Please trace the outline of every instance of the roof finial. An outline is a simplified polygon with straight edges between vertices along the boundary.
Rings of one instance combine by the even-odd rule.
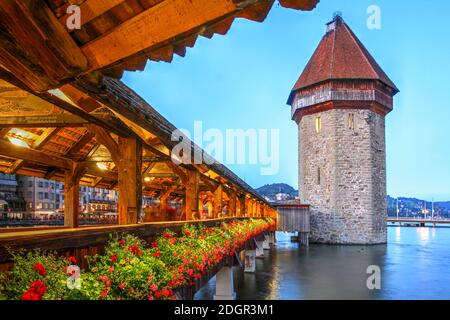
[[[333,13],[333,21],[340,20],[342,19],[342,13],[341,11],[337,11]]]

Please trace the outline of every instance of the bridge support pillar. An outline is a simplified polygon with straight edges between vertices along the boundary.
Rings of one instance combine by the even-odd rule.
[[[264,237],[263,245],[262,245],[264,250],[269,250],[270,248],[270,242],[269,238],[270,236],[269,234],[265,234]]]
[[[254,250],[245,250],[244,268],[244,272],[253,273],[256,271],[256,260],[255,262],[256,255],[256,251]]]
[[[274,245],[276,241],[276,233],[274,232],[270,232],[269,235],[269,244],[270,244]]]
[[[216,293],[214,296],[214,300],[236,300],[236,293],[234,289],[233,270],[232,267],[223,267],[216,275]]]
[[[256,258],[264,258],[264,252],[263,245],[263,241],[256,241]]]

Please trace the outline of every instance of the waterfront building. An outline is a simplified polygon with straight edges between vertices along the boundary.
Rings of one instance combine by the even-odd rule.
[[[15,175],[0,173],[0,218],[5,218],[9,217],[13,218],[16,217],[20,217],[20,213],[24,211],[25,207],[25,202],[21,194],[18,189],[18,184]]]
[[[37,214],[41,213],[46,214],[53,212],[60,212],[64,211],[64,183],[58,181],[48,180],[40,178],[18,175],[17,177],[19,190],[26,203],[26,211]],[[85,213],[117,211],[117,191],[85,186],[79,186],[80,200],[80,212]]]
[[[311,205],[311,241],[322,243],[357,244],[369,244],[386,243],[387,235],[385,218],[387,209],[386,192],[385,117],[393,109],[393,97],[399,90],[384,72],[339,14],[332,21],[328,23],[326,33],[291,92],[287,103],[292,106],[292,118],[298,125],[299,155],[299,194],[302,202]]]

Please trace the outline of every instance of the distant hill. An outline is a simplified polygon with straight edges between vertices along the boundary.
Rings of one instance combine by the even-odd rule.
[[[450,201],[434,202],[432,205],[432,202],[419,199],[415,198],[399,197],[398,200],[399,212],[399,216],[412,216],[421,214],[425,208],[428,210],[428,215],[431,215],[431,210],[433,204],[434,207],[434,216],[450,217]],[[395,216],[397,208],[397,199],[389,196],[387,198],[388,216]]]
[[[279,194],[284,194],[286,195],[284,200],[286,200],[295,199],[296,195],[297,197],[299,192],[289,185],[284,183],[275,183],[273,184],[268,184],[256,189],[257,192],[268,199],[272,201],[276,201],[276,195]]]

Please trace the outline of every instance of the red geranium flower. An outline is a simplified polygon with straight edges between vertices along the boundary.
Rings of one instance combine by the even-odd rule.
[[[125,283],[123,283],[119,285],[120,290],[121,289],[124,289],[125,288],[127,284]]]
[[[154,252],[152,255],[156,257],[160,257],[161,255],[161,253],[159,252]]]
[[[171,237],[171,235],[167,233],[163,233],[163,237],[167,238],[168,239],[172,238]]]
[[[45,282],[38,280],[33,282],[32,282],[28,291],[34,292],[35,293],[40,296],[40,298],[45,294],[47,289],[46,286]]]
[[[44,266],[40,263],[36,263],[33,267],[35,271],[36,270],[41,276],[46,276],[46,271]]]
[[[118,241],[118,244],[122,246],[125,245],[125,241],[122,239]]]
[[[107,295],[109,291],[109,288],[106,288],[106,289],[102,291],[101,296],[103,298],[105,298]]]
[[[158,247],[158,243],[156,242],[152,242],[151,245],[153,248]]]
[[[111,257],[111,261],[114,263],[117,262],[117,256],[116,255],[112,255]]]
[[[164,288],[161,292],[162,296],[168,297],[170,295],[170,291]]]
[[[40,300],[41,298],[38,294],[32,291],[28,291],[24,292],[21,298],[21,300]]]
[[[69,256],[68,259],[68,261],[74,265],[78,262],[77,261],[75,257],[73,256]]]
[[[187,237],[191,236],[191,232],[190,232],[186,230],[184,232],[186,236],[189,236]]]
[[[134,255],[139,256],[142,254],[142,253],[138,246],[137,245],[133,245],[128,247],[129,251],[131,251]]]

